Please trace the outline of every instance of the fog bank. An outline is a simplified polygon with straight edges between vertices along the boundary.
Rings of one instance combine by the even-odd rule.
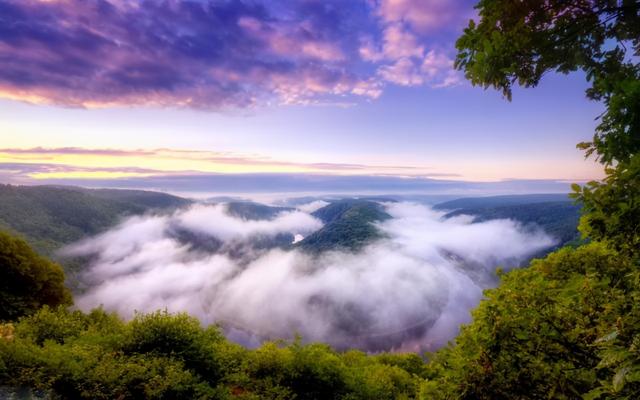
[[[376,225],[386,236],[357,252],[333,251],[311,256],[290,243],[320,228],[322,223],[308,213],[325,204],[314,203],[294,211],[284,211],[271,220],[245,220],[226,214],[224,205],[199,205],[164,216],[133,217],[110,231],[72,246],[65,251],[70,254],[91,257],[83,279],[90,288],[75,301],[78,307],[85,310],[101,305],[128,318],[136,311],[148,312],[166,308],[172,312],[185,311],[197,317],[204,323],[222,323],[230,338],[250,345],[269,338],[290,338],[297,332],[307,341],[324,341],[340,348],[356,347],[368,350],[433,350],[455,337],[460,324],[469,320],[469,312],[481,299],[483,289],[495,284],[495,268],[499,265],[508,267],[553,244],[554,240],[542,232],[526,230],[511,219],[474,223],[467,215],[444,220],[443,213],[415,203],[391,203],[384,205],[392,218]]]

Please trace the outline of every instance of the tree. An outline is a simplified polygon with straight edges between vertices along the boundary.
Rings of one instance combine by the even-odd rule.
[[[455,66],[465,72],[466,77],[474,84],[499,89],[510,100],[513,86],[535,87],[547,71],[567,72],[584,70],[592,86],[587,91],[587,96],[593,100],[603,101],[606,108],[592,142],[578,145],[590,154],[595,153],[599,160],[609,165],[615,162],[627,162],[640,148],[640,70],[633,57],[640,54],[640,3],[635,0],[545,0],[481,0],[476,7],[479,11],[480,23],[471,22],[457,42],[458,53]]]
[[[299,340],[289,343],[282,341],[266,343],[256,349],[247,349],[226,340],[217,327],[202,327],[197,320],[184,314],[170,314],[163,312],[136,315],[132,321],[125,322],[99,308],[87,313],[60,308],[45,307],[13,324],[0,325],[0,382],[9,392],[0,392],[0,396],[13,393],[11,388],[31,388],[48,398],[97,399],[240,399],[248,400],[319,399],[370,400],[414,399],[425,367],[420,356],[389,354],[370,355],[357,351],[340,353],[323,344],[302,344]]]
[[[582,69],[592,86],[586,91],[589,99],[604,102],[605,108],[592,141],[577,145],[605,165],[606,178],[601,182],[590,182],[584,188],[574,184],[574,196],[584,204],[579,230],[593,241],[575,249],[563,249],[533,263],[531,267],[504,274],[500,287],[486,292],[486,298],[473,314],[473,322],[462,330],[455,344],[435,354],[428,366],[428,378],[422,385],[422,397],[432,399],[582,398],[587,399],[610,398],[636,399],[640,393],[640,198],[640,71],[637,61],[640,54],[640,2],[627,0],[517,0],[481,0],[478,4],[480,23],[471,22],[457,43],[459,53],[455,64],[473,84],[499,89],[510,101],[514,84],[533,88],[548,71],[566,73]]]
[[[463,328],[454,346],[446,348],[434,355],[428,365],[429,377],[422,389],[424,399],[486,399],[597,398],[601,395],[619,398],[634,398],[640,388],[640,365],[637,348],[640,329],[639,284],[640,273],[633,262],[602,243],[594,242],[575,249],[565,248],[549,255],[546,259],[534,261],[530,267],[516,270],[504,275],[499,287],[485,292],[486,298],[473,313],[473,322]]]
[[[640,67],[637,62],[640,51],[640,3],[636,0],[545,0],[481,0],[476,7],[479,11],[480,23],[471,21],[456,45],[459,51],[455,64],[473,84],[498,89],[510,100],[514,84],[534,88],[546,72],[553,71],[564,73],[583,69],[591,85],[586,94],[589,99],[604,102],[605,108],[591,142],[579,143],[578,147],[604,164],[607,177],[603,182],[591,182],[584,187],[574,186],[574,197],[583,202],[585,214],[581,226],[583,233],[596,240],[608,240],[620,249],[635,249],[640,242],[640,186],[637,178],[640,174],[640,162],[638,154],[640,147]]]
[[[14,320],[24,315],[31,314],[44,305],[55,306],[72,304],[72,297],[70,292],[64,285],[64,273],[60,266],[36,254],[24,240],[13,237],[0,231],[0,321]]]

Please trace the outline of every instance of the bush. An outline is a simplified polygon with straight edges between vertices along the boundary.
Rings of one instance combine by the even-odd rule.
[[[64,285],[64,274],[60,266],[36,254],[24,240],[13,237],[0,231],[0,294],[0,321],[10,321],[34,312],[44,305],[55,306],[72,304],[72,297],[70,292]]]
[[[625,398],[624,392],[633,393],[640,389],[640,363],[633,343],[640,329],[640,309],[637,302],[640,298],[639,273],[635,262],[603,244],[595,242],[575,249],[563,249],[533,263],[531,267],[506,273],[499,288],[486,291],[486,298],[473,313],[473,322],[462,329],[455,345],[438,352],[427,366],[429,380],[422,385],[422,396],[426,399],[579,398],[591,395],[609,393]]]
[[[409,370],[416,370],[418,356],[385,355],[371,356],[355,351],[340,354],[324,344],[266,343],[256,350],[248,350],[227,341],[216,327],[202,328],[197,320],[184,314],[171,315],[166,312],[138,315],[130,322],[126,323],[100,309],[85,313],[58,308],[44,307],[33,315],[23,318],[15,324],[2,325],[0,340],[0,381],[3,385],[31,388],[52,398],[105,399],[169,398],[174,399],[282,399],[415,399],[419,378]]]
[[[143,355],[148,354],[176,359],[184,363],[186,368],[193,371],[209,382],[215,384],[222,376],[220,361],[216,349],[216,345],[222,343],[225,339],[217,327],[202,328],[198,320],[185,314],[172,315],[165,311],[161,311],[149,314],[138,314],[129,324],[129,337],[124,346],[124,351],[128,354],[138,354]]]

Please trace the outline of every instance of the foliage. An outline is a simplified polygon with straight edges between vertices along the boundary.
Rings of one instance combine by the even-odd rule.
[[[541,1],[481,0],[476,6],[479,12],[480,23],[471,22],[457,42],[458,53],[456,64],[473,84],[499,89],[510,99],[514,83],[527,87],[536,86],[547,71],[553,70],[566,73],[580,69],[585,71],[592,86],[586,92],[590,99],[603,101],[606,108],[592,142],[579,145],[590,154],[595,153],[601,161],[607,164],[626,161],[640,149],[640,69],[632,56],[640,54],[640,4],[634,0],[588,0],[566,1],[561,0]]]
[[[24,240],[12,237],[6,233],[0,232],[0,321],[7,320],[12,320],[35,311],[43,305],[49,305],[54,306],[71,304],[72,300],[70,291],[64,286],[64,274],[60,266],[36,254]]]
[[[500,89],[510,99],[513,84],[536,86],[546,71],[554,70],[565,73],[582,68],[592,85],[587,92],[588,98],[603,102],[606,108],[592,142],[577,145],[606,165],[604,182],[592,182],[583,187],[574,184],[574,197],[584,204],[579,230],[593,242],[574,249],[565,248],[532,263],[531,267],[506,273],[499,288],[486,291],[486,298],[473,313],[473,322],[464,328],[454,344],[433,355],[428,367],[428,377],[421,386],[421,397],[434,399],[581,398],[587,399],[608,398],[636,399],[640,393],[640,313],[638,307],[640,295],[639,245],[640,169],[640,70],[627,45],[638,55],[640,44],[640,5],[635,1],[582,0],[570,2],[555,0],[544,2],[531,1],[481,0],[478,4],[480,23],[472,22],[457,43],[459,52],[456,64],[474,84]]]
[[[227,341],[216,327],[202,328],[197,320],[184,314],[173,315],[163,312],[137,316],[130,322],[126,323],[98,308],[89,314],[45,307],[34,315],[23,318],[11,328],[11,335],[0,336],[0,385],[19,387],[26,386],[46,393],[54,398],[129,399],[145,398],[206,399],[238,398],[244,399],[413,399],[416,395],[424,365],[419,356],[386,354],[371,356],[355,351],[338,353],[326,345],[276,342],[266,343],[256,350],[248,350]]]
[[[127,215],[140,214],[153,209],[161,209],[174,208],[188,203],[188,201],[168,194],[140,191],[99,189],[93,190],[69,187],[0,185],[0,228],[22,236],[41,254],[50,255],[62,246],[100,232],[114,225]]]
[[[381,238],[382,234],[374,224],[374,222],[384,221],[390,217],[379,203],[366,200],[341,200],[330,204],[314,212],[313,215],[323,221],[325,225],[319,230],[308,236],[298,244],[303,250],[314,252],[339,249],[357,250],[373,240]]]
[[[202,329],[198,320],[185,314],[171,315],[165,312],[157,312],[149,315],[138,315],[129,325],[130,330],[128,340],[124,341],[123,349],[126,353],[141,354],[152,354],[174,358],[181,360],[185,366],[209,382],[214,384],[223,374],[220,364],[216,356],[216,350],[225,339],[215,326]]]
[[[575,197],[581,199],[585,206],[585,212],[581,220],[580,229],[585,235],[595,240],[608,240],[619,250],[629,253],[637,252],[640,247],[640,155],[634,155],[629,162],[620,163],[616,168],[607,168],[607,176],[603,182],[589,182],[584,188],[574,184]]]
[[[325,345],[273,342],[251,351],[229,343],[215,327],[202,328],[194,318],[162,312],[137,316],[128,324],[98,309],[88,314],[47,307],[10,325],[2,325],[0,341],[0,385],[31,387],[61,398],[124,398],[355,399],[543,399],[602,399],[607,398],[636,399],[640,394],[640,253],[639,243],[640,171],[640,71],[627,46],[638,55],[640,31],[639,3],[632,0],[523,1],[479,0],[480,23],[471,23],[457,43],[459,54],[456,63],[474,84],[497,88],[510,98],[513,84],[536,86],[546,71],[570,72],[582,68],[592,85],[586,96],[604,103],[606,108],[592,142],[579,145],[606,165],[607,179],[574,189],[585,210],[579,227],[592,241],[576,248],[563,248],[528,267],[503,274],[500,287],[486,291],[486,298],[473,313],[473,321],[462,329],[456,342],[431,355],[427,365],[415,355],[367,355],[357,351],[337,352]],[[361,203],[338,203],[317,213],[327,226],[304,240],[317,248],[338,243],[336,237],[350,238],[343,246],[355,248],[378,233],[370,222],[386,218],[377,208]],[[12,246],[7,258],[23,261],[23,245]]]
[[[621,398],[632,395],[640,390],[640,354],[635,349],[640,333],[640,274],[637,263],[601,243],[591,243],[575,249],[566,248],[549,255],[546,259],[534,261],[531,267],[513,271],[503,276],[502,283],[498,288],[486,291],[486,298],[473,313],[473,322],[463,328],[455,343],[433,356],[432,362],[428,364],[429,378],[423,386],[423,397],[437,399],[577,398],[605,393]]]

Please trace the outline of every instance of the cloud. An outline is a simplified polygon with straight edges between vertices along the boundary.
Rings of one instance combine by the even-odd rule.
[[[379,69],[379,73],[385,80],[404,86],[408,86],[419,85],[423,83],[424,79],[422,75],[413,60],[406,58],[401,58],[391,65],[384,66]]]
[[[145,312],[167,307],[168,311],[186,311],[208,323],[221,322],[232,338],[247,344],[267,338],[289,338],[297,331],[307,340],[325,341],[341,348],[356,347],[368,350],[399,349],[434,349],[454,337],[460,324],[469,320],[469,311],[481,298],[483,289],[495,284],[494,268],[499,265],[514,266],[528,256],[553,244],[553,239],[539,231],[527,231],[513,221],[501,220],[473,223],[469,216],[443,220],[443,214],[413,203],[395,203],[385,206],[393,219],[377,224],[386,237],[355,253],[333,251],[314,256],[295,249],[255,247],[258,243],[286,232],[298,238],[321,226],[318,221],[300,211],[286,212],[271,220],[245,221],[225,214],[223,205],[198,206],[167,216],[134,217],[108,232],[75,245],[68,250],[71,254],[92,256],[85,278],[89,285],[88,290],[76,299],[78,307],[86,310],[99,305],[128,317],[136,310]],[[202,244],[208,240],[222,241],[223,245],[248,246],[239,258],[223,251],[206,251]],[[199,239],[184,240],[184,231]]]
[[[377,11],[380,17],[385,21],[389,23],[396,23],[401,22],[405,23],[418,32],[427,32],[437,30],[442,28],[457,29],[461,27],[472,15],[470,4],[464,1],[460,1],[454,2],[450,0],[381,0]]]
[[[424,32],[445,25],[453,19],[455,7],[449,2],[437,0],[416,1],[400,0],[382,0],[379,5],[378,12],[383,22],[382,38],[382,45],[380,49],[368,38],[364,39],[359,50],[361,57],[367,60],[380,62],[377,72],[378,76],[384,81],[403,86],[418,86],[426,84],[433,88],[440,88],[458,85],[462,80],[459,73],[454,70],[453,59],[440,50],[426,48]]]
[[[426,84],[433,88],[441,88],[459,85],[462,81],[460,74],[453,69],[453,60],[442,53],[431,50],[423,56],[417,57],[403,57],[393,61],[391,64],[381,66],[378,70],[378,75],[387,82],[391,82],[403,86],[417,86]]]
[[[67,155],[89,155],[93,156],[97,155],[116,156],[145,156],[154,154],[155,151],[151,150],[133,150],[111,149],[95,149],[75,147],[43,148],[45,147],[35,147],[33,148],[0,148],[0,153],[16,155],[22,154],[31,155],[47,155],[49,154],[58,155],[62,154]]]
[[[418,38],[413,34],[407,30],[400,24],[392,24],[384,30],[383,56],[388,59],[395,60],[410,57],[422,57],[424,51],[424,47],[419,42]]]
[[[188,174],[158,175],[146,177],[106,178],[77,178],[71,177],[61,178],[31,179],[23,183],[29,183],[77,185],[88,187],[110,187],[115,188],[156,190],[181,193],[205,195],[221,194],[274,193],[333,193],[368,194],[412,193],[477,195],[539,193],[570,193],[570,183],[577,180],[556,180],[550,179],[528,180],[509,180],[490,182],[477,182],[441,179],[441,175],[434,179],[426,177],[407,178],[390,176],[354,175],[347,176],[320,174],[290,173],[200,174]],[[13,182],[13,175],[9,173],[9,181]]]
[[[34,177],[44,176],[51,177],[66,176],[70,177],[85,176],[101,176],[106,179],[110,178],[150,176],[159,173],[160,171],[153,169],[137,167],[86,167],[54,163],[30,162],[0,162],[0,177],[9,182],[26,184],[34,182]],[[162,172],[166,175],[166,170]]]
[[[379,68],[407,57],[421,59],[429,48],[450,46],[455,35],[433,33],[454,19],[460,10],[471,6],[466,1],[459,4],[433,0],[429,1],[385,0],[379,2],[326,0],[242,1],[186,0],[147,1],[87,0],[45,1],[33,0],[0,0],[0,97],[25,101],[77,107],[105,107],[125,105],[171,106],[215,110],[273,104],[348,104],[359,98],[379,98],[385,84],[398,82],[375,73]],[[412,85],[423,84],[418,80],[412,80]]]
[[[297,211],[282,213],[272,220],[244,220],[233,217],[227,213],[224,205],[197,205],[179,216],[181,227],[190,231],[212,236],[225,242],[233,240],[247,240],[255,236],[274,236],[282,233],[305,234],[319,229],[322,225],[320,221],[303,212]],[[216,222],[212,224],[202,224],[203,220]]]
[[[330,204],[329,202],[322,200],[315,200],[308,203],[297,206],[296,208],[304,212],[311,213]]]
[[[16,165],[23,162],[25,170],[65,172],[75,172],[79,171],[90,172],[117,171],[118,167],[124,171],[142,171],[141,165],[156,166],[166,164],[169,159],[172,170],[162,169],[144,168],[144,172],[158,175],[169,174],[208,172],[289,172],[296,171],[347,174],[361,173],[413,176],[429,174],[430,167],[423,166],[391,165],[377,165],[350,163],[298,162],[276,159],[255,154],[162,148],[156,149],[97,149],[72,147],[50,148],[37,147],[33,148],[0,148],[0,169],[6,169],[9,164]],[[101,164],[114,165],[110,168],[94,168],[97,159],[104,160]],[[178,168],[183,165],[183,169]]]

